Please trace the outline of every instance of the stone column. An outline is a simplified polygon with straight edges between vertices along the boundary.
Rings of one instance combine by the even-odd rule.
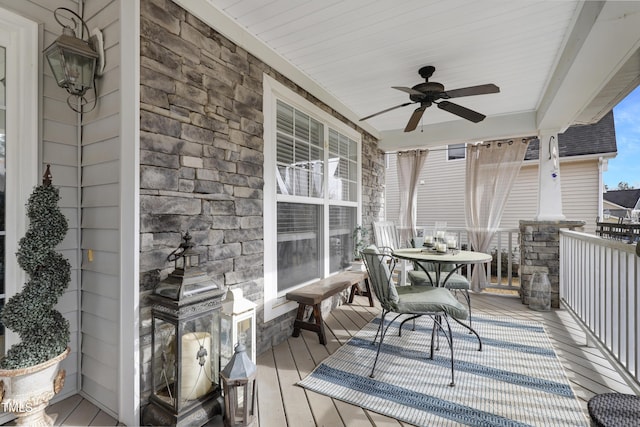
[[[528,304],[530,280],[534,272],[544,272],[548,274],[551,287],[551,308],[559,308],[559,267],[560,263],[559,256],[559,229],[564,228],[572,230],[585,226],[585,221],[551,221],[521,220],[519,237],[520,243],[520,297],[523,304]]]

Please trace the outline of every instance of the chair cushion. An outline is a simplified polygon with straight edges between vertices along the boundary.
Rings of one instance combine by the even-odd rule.
[[[446,282],[445,287],[449,289],[463,289],[470,290],[470,284],[466,277],[457,273],[453,273]],[[412,285],[417,286],[425,286],[423,285],[431,286],[431,283],[425,272],[420,270],[408,271],[408,277]],[[448,273],[444,272],[441,272],[441,281],[445,278]],[[435,281],[435,272],[430,271],[431,278]]]
[[[382,254],[380,250],[375,245],[371,245],[362,251],[369,275],[370,283],[377,298],[383,305],[387,303],[384,299],[388,299],[391,303],[395,303],[398,299],[397,289],[393,280],[389,267],[385,261],[392,258],[390,256]]]
[[[467,318],[468,314],[467,308],[456,299],[447,288],[436,288],[429,286],[403,286],[397,288],[399,299],[396,303],[397,308],[396,312],[423,313],[443,312],[452,317],[462,320]]]

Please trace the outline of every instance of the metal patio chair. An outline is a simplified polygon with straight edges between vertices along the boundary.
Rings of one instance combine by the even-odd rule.
[[[430,352],[430,359],[433,359],[436,336],[438,330],[442,331],[450,348],[451,356],[451,386],[455,386],[454,371],[454,353],[453,336],[449,321],[450,317],[468,329],[471,329],[459,320],[467,319],[468,313],[466,307],[457,300],[448,289],[428,286],[402,286],[396,287],[390,270],[395,266],[395,259],[388,255],[380,252],[377,247],[372,245],[363,251],[363,258],[368,271],[371,287],[382,307],[381,320],[373,344],[377,341],[378,346],[370,377],[374,377],[375,370],[384,338],[391,324],[402,315],[408,315],[409,319],[428,315],[434,322],[431,339]],[[395,317],[385,327],[385,318],[390,313],[395,313]],[[480,337],[473,331],[479,342],[479,351],[482,347]]]

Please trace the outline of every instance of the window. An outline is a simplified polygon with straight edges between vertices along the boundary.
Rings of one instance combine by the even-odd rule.
[[[352,232],[360,215],[360,176],[361,172],[360,135],[355,131],[269,77],[265,76],[264,102],[265,144],[264,228],[265,232],[265,322],[296,307],[284,298],[286,292],[296,287],[339,271],[350,265],[353,251]]]
[[[27,226],[25,204],[34,186],[38,184],[38,126],[34,125],[34,118],[38,118],[38,60],[40,53],[38,46],[38,25],[33,22],[0,7],[0,287],[0,305],[16,293],[27,279],[26,273],[18,266],[15,255],[18,241],[25,233]],[[14,332],[0,329],[0,356],[4,354],[4,350],[18,341],[18,336]]]
[[[462,143],[463,144],[457,144],[447,145],[447,160],[456,160],[465,159],[466,155],[466,144]]]

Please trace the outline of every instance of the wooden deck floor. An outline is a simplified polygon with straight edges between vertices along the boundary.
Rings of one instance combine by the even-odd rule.
[[[298,387],[295,383],[310,373],[319,362],[332,353],[379,313],[378,309],[368,307],[366,297],[356,297],[354,304],[339,307],[331,312],[327,319],[327,346],[320,345],[316,334],[308,331],[303,331],[301,337],[291,338],[270,350],[258,356],[259,413],[261,427],[346,426],[390,426],[399,427],[408,425],[395,420]],[[474,313],[482,313],[543,322],[575,391],[583,405],[585,413],[587,401],[595,394],[610,392],[634,393],[629,386],[596,347],[586,347],[586,335],[565,309],[542,313],[530,310],[515,297],[483,293],[472,296],[472,306]],[[80,396],[73,396],[49,407],[47,411],[51,415],[57,414],[56,426],[118,425],[117,421]]]
[[[407,424],[298,387],[295,383],[309,374],[318,363],[338,348],[377,314],[378,310],[367,308],[365,297],[357,297],[353,305],[340,307],[332,312],[326,321],[328,326],[326,347],[319,344],[316,334],[303,332],[302,337],[292,338],[258,357],[259,371],[259,404],[261,427],[338,426],[402,426]],[[586,414],[587,401],[595,394],[610,392],[634,393],[634,392],[596,347],[587,347],[585,333],[568,312],[562,309],[543,313],[530,310],[516,297],[484,293],[471,296],[473,313],[483,313],[520,319],[529,319],[543,322],[569,378]]]

